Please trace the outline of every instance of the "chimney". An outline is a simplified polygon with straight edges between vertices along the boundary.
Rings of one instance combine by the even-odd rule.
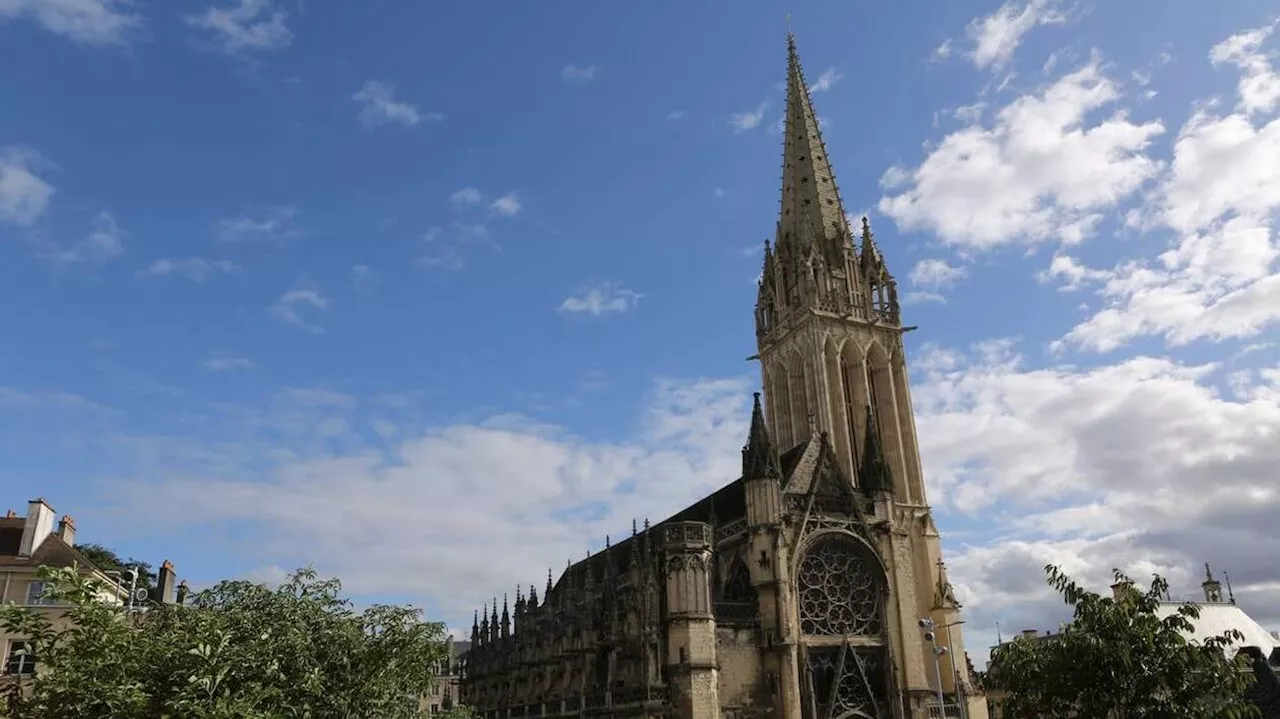
[[[58,526],[58,535],[61,540],[69,546],[74,546],[76,530],[74,521],[71,515],[63,515]]]
[[[19,557],[31,557],[43,542],[54,530],[55,512],[42,497],[30,501],[19,549]]]
[[[189,588],[185,580],[183,580],[178,583],[176,591],[176,603],[180,605],[184,605],[189,594]]]
[[[166,559],[162,564],[158,572],[155,592],[155,596],[158,603],[165,604],[170,604],[174,603],[175,593],[175,584],[176,578],[174,568],[170,561]]]
[[[1121,581],[1111,585],[1114,600],[1119,601],[1125,597],[1129,592],[1133,591],[1133,586],[1132,582],[1125,581]]]
[[[1021,632],[1022,636],[1026,638],[1033,639],[1038,637],[1038,631],[1034,629],[1026,629]]]

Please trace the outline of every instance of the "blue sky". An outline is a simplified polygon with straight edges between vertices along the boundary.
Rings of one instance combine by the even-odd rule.
[[[15,509],[37,492],[78,520],[81,536],[154,561],[168,557],[195,583],[233,575],[268,578],[311,561],[364,598],[412,601],[457,626],[482,599],[533,582],[646,515],[659,518],[734,477],[756,372],[751,321],[760,246],[776,223],[786,15],[789,11],[846,206],[867,215],[908,300],[915,405],[934,504],[976,645],[991,641],[996,622],[1047,624],[1059,609],[1045,595],[1038,567],[1051,560],[1104,587],[1111,566],[1163,573],[1190,589],[1201,561],[1221,563],[1274,626],[1280,576],[1248,547],[1280,506],[1271,471],[1280,445],[1277,240],[1270,226],[1280,202],[1280,84],[1274,65],[1273,9],[1262,2],[1217,2],[1214,13],[1171,2],[769,3],[395,3],[372,12],[360,4],[265,0],[187,2],[0,0],[0,157],[0,485]]]

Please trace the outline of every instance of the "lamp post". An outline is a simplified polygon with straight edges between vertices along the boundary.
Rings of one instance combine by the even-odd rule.
[[[961,686],[960,677],[957,666],[955,651],[949,653],[954,685],[959,709],[962,719],[967,719],[967,705],[961,699]],[[965,623],[963,619],[943,625],[941,628],[946,630],[946,642],[947,648],[953,647],[950,628]]]
[[[938,646],[934,629],[935,625],[931,618],[923,618],[918,620],[918,624],[924,632],[924,638],[930,642],[935,666],[936,688],[939,716],[945,719],[945,704],[939,659],[940,655],[947,652],[947,648]]]

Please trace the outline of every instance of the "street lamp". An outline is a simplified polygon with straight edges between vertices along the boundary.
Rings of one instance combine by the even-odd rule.
[[[954,652],[949,652],[955,690],[960,713],[963,719],[967,718],[967,705],[961,699],[961,682],[956,661],[956,656]],[[939,628],[946,629],[946,637],[947,647],[953,647],[950,628],[965,623],[963,619],[945,625]]]
[[[945,705],[939,658],[942,654],[947,652],[947,647],[938,646],[936,642],[935,625],[932,619],[928,618],[918,619],[918,625],[924,632],[924,637],[931,645],[935,669],[937,698],[940,717],[945,718]]]

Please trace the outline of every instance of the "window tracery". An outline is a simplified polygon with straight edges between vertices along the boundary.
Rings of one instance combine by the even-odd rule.
[[[831,534],[819,538],[810,546],[801,562],[797,578],[802,633],[813,635],[846,635],[880,637],[883,628],[881,599],[883,580],[878,564],[867,548],[852,538],[838,534]]]

